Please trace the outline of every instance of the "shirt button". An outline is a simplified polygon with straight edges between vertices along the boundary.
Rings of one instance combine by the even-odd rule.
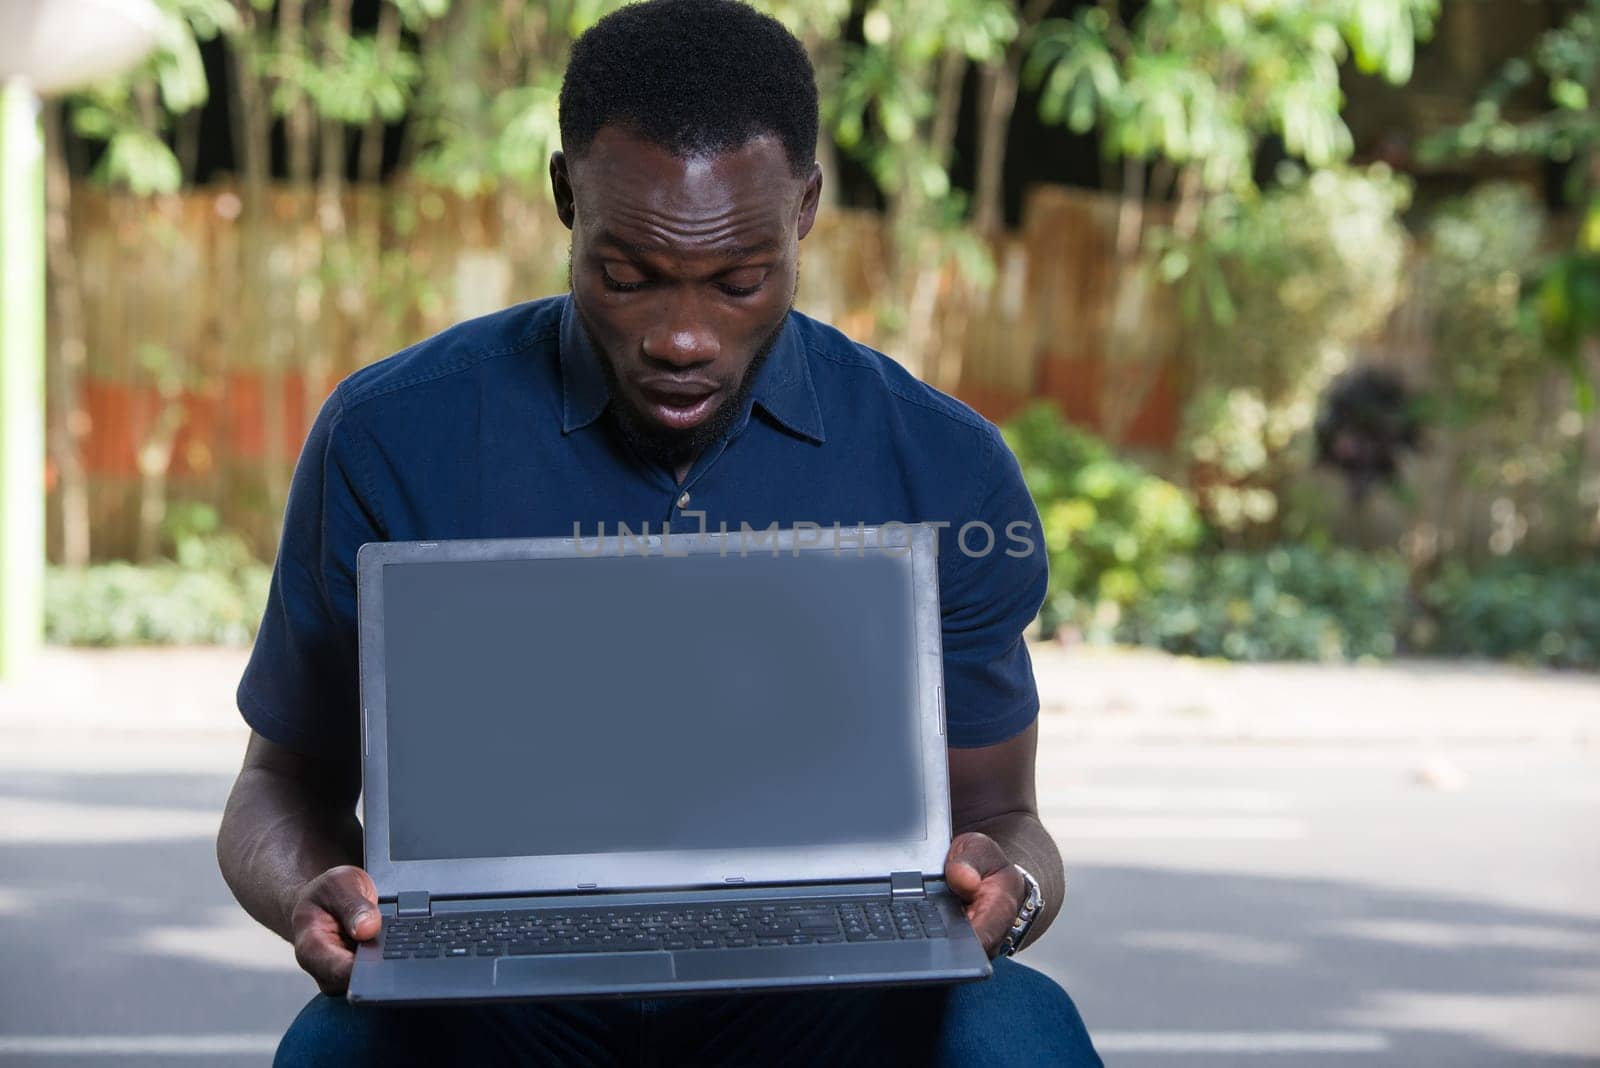
[[[676,502],[678,509],[686,508],[690,501],[690,495],[686,490],[679,495]]]

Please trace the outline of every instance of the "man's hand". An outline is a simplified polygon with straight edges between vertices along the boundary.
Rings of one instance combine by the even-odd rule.
[[[989,956],[993,957],[1017,916],[1027,892],[1027,886],[1019,870],[1008,860],[999,844],[987,835],[968,831],[955,837],[948,853],[944,871],[947,885],[966,905],[965,913]]]
[[[314,978],[323,993],[337,997],[346,991],[353,965],[355,943],[371,940],[378,935],[381,925],[375,885],[368,873],[352,864],[330,869],[301,886],[296,893],[290,923],[296,959],[299,965]]]

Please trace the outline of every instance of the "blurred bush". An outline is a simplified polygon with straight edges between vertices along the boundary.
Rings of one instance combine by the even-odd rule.
[[[1039,402],[1018,415],[1004,426],[1005,439],[1018,457],[1027,485],[1041,513],[1050,563],[1050,585],[1039,623],[1047,636],[1065,623],[1097,634],[1113,628],[1122,610],[1149,595],[1160,566],[1175,554],[1188,551],[1199,542],[1203,529],[1196,511],[1183,490],[1116,456],[1105,443],[1066,424],[1052,405]]]
[[[1309,436],[1319,395],[1336,375],[1347,368],[1354,343],[1383,324],[1401,298],[1408,239],[1398,217],[1410,197],[1407,184],[1380,164],[1364,170],[1326,169],[1307,175],[1285,167],[1281,184],[1256,198],[1232,198],[1215,201],[1196,240],[1170,248],[1162,263],[1169,276],[1181,275],[1185,312],[1192,325],[1195,387],[1184,416],[1183,448],[1197,467],[1197,499],[1208,520],[1226,534],[1272,524],[1278,514],[1281,483],[1310,462]]]
[[[1600,169],[1593,165],[1594,146],[1600,142],[1600,64],[1600,2],[1561,5],[1560,20],[1547,27],[1528,54],[1510,57],[1484,86],[1464,123],[1435,131],[1418,146],[1418,160],[1431,167],[1489,155],[1543,161],[1548,176],[1558,176],[1559,196],[1574,213],[1577,221],[1524,289],[1548,356],[1561,364],[1569,376],[1573,404],[1586,415],[1596,409],[1597,385],[1593,361],[1600,352]],[[1536,104],[1536,92],[1544,95],[1543,105]]]
[[[1289,546],[1264,552],[1224,552],[1208,557],[1172,560],[1163,569],[1156,594],[1132,605],[1117,629],[1117,639],[1182,654],[1243,660],[1334,660],[1393,656],[1406,616],[1406,571],[1399,558],[1338,549],[1325,551]]]
[[[48,641],[68,645],[109,646],[152,644],[247,644],[254,638],[266,601],[272,568],[256,560],[242,537],[220,531],[215,510],[205,505],[182,502],[170,506],[162,528],[173,549],[173,558],[145,566],[119,562],[80,568],[51,568],[46,577],[45,633]]]
[[[1434,306],[1442,311],[1432,329],[1435,342],[1432,362],[1439,382],[1438,392],[1445,410],[1437,414],[1458,420],[1495,414],[1514,399],[1507,387],[1522,386],[1542,362],[1537,335],[1526,327],[1520,312],[1524,280],[1537,263],[1545,215],[1531,193],[1521,186],[1493,182],[1445,205],[1426,228],[1429,250],[1425,287]]]
[[[1562,564],[1511,558],[1498,560],[1474,569],[1454,563],[1424,589],[1422,597],[1427,613],[1416,626],[1419,648],[1435,655],[1505,659],[1560,667],[1600,668],[1600,564],[1592,561]]]
[[[1594,433],[1592,410],[1585,408],[1582,390],[1573,390],[1567,354],[1542,321],[1548,254],[1541,249],[1548,233],[1546,215],[1531,193],[1519,186],[1492,182],[1446,204],[1428,224],[1423,286],[1431,308],[1429,367],[1432,382],[1424,409],[1434,428],[1440,485],[1459,498],[1442,501],[1460,511],[1448,526],[1474,539],[1459,548],[1469,558],[1512,553],[1582,557],[1596,546],[1595,514],[1600,492],[1586,440]]]
[[[47,573],[45,630],[48,642],[71,645],[108,646],[152,644],[208,644],[243,645],[253,639],[266,599],[270,568],[259,564],[240,570],[214,568],[192,569],[170,562],[142,566],[119,562],[78,569],[53,568]]]

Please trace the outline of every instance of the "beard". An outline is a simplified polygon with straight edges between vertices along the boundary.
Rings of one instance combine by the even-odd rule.
[[[624,396],[614,362],[597,337],[573,292],[572,297],[580,324],[597,359],[611,398],[606,410],[613,424],[627,443],[644,458],[672,470],[691,461],[730,430],[748,400],[759,372],[775,347],[794,305],[793,293],[783,318],[761,344],[748,365],[736,389],[724,398],[707,418],[695,426],[681,430],[656,423],[632,408]],[[569,293],[571,288],[571,259],[569,250]]]

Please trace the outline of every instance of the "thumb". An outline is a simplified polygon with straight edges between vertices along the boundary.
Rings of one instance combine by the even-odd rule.
[[[381,917],[375,906],[363,900],[359,905],[353,907],[345,916],[343,925],[355,941],[367,941],[377,936],[381,926]]]
[[[366,875],[352,871],[349,877],[330,879],[327,889],[327,908],[338,919],[342,930],[356,941],[366,941],[376,936],[381,926],[381,920],[376,901],[375,889]]]
[[[964,860],[952,858],[947,861],[945,872],[946,882],[955,893],[965,899],[969,899],[977,894],[982,882],[982,875],[975,866]]]

